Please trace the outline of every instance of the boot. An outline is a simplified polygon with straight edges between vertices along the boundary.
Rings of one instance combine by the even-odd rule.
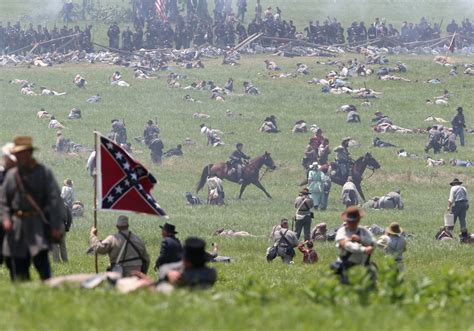
[[[460,242],[463,243],[468,243],[469,241],[469,236],[466,230],[462,231],[459,237],[460,237]]]

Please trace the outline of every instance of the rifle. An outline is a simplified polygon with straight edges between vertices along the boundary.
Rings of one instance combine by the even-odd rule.
[[[367,102],[369,102],[367,92],[368,90],[366,86],[366,82],[364,82],[364,86],[366,94],[365,95],[365,102],[369,103]]]

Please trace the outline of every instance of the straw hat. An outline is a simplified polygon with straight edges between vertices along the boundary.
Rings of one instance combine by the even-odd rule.
[[[31,136],[16,136],[14,139],[14,145],[11,152],[12,154],[16,154],[25,151],[29,150],[33,150],[37,149],[33,146],[33,141]]]
[[[386,230],[387,233],[389,234],[396,235],[400,235],[403,231],[403,230],[397,222],[392,222]]]

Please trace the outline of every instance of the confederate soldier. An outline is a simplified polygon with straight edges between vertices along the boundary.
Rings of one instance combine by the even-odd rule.
[[[243,144],[239,142],[239,143],[236,144],[236,150],[233,151],[230,156],[230,163],[232,167],[236,170],[237,178],[240,184],[242,184],[244,180],[243,179],[243,168],[242,159],[248,160],[251,158],[242,152]]]
[[[109,138],[118,144],[122,145],[127,143],[127,135],[125,125],[123,121],[120,121],[116,119],[111,120],[112,125],[112,129],[109,135]]]
[[[312,210],[314,206],[312,198],[310,196],[310,191],[308,188],[304,188],[296,199],[295,202],[296,213],[295,218],[295,225],[296,235],[299,240],[302,230],[304,230],[304,240],[306,241],[310,240],[311,225],[312,219]]]
[[[149,120],[144,128],[144,134],[143,132],[145,146],[146,145],[149,146],[149,145],[153,139],[155,134],[157,135],[160,133],[160,129],[154,124],[152,120]]]
[[[467,189],[463,186],[461,181],[456,178],[450,184],[451,188],[448,200],[448,209],[454,216],[454,223],[459,217],[461,232],[460,238],[462,242],[467,241],[469,236],[466,223],[466,214],[469,207],[469,199]]]
[[[129,222],[128,217],[122,215],[117,218],[116,226],[118,231],[115,235],[110,235],[102,241],[97,238],[97,229],[93,226],[90,233],[90,244],[93,251],[99,254],[106,254],[109,256],[110,264],[109,270],[113,270],[116,265],[121,265],[124,277],[130,276],[133,271],[139,271],[146,274],[150,263],[150,259],[143,241],[129,230]]]
[[[370,232],[363,227],[359,227],[360,219],[365,215],[363,211],[356,207],[349,207],[340,215],[345,224],[337,231],[335,240],[340,252],[340,254],[337,261],[330,266],[341,278],[341,284],[349,284],[348,274],[348,270],[353,267],[358,265],[366,267],[371,277],[371,279],[375,284],[376,275],[370,263],[370,257],[373,251],[375,244],[375,240]]]
[[[164,146],[161,140],[161,139],[158,138],[158,134],[154,134],[153,138],[148,147],[151,151],[151,158],[153,163],[157,164],[161,164],[161,162],[163,151]]]
[[[223,205],[224,203],[224,199],[225,195],[223,187],[223,181],[215,173],[211,173],[213,174],[210,174],[207,180],[208,188],[208,203],[212,205]]]
[[[36,162],[32,155],[34,150],[31,136],[19,136],[14,139],[14,146],[11,153],[17,158],[17,167],[7,172],[0,195],[0,210],[6,235],[3,241],[3,251],[12,280],[30,280],[29,268],[32,261],[43,281],[51,277],[51,270],[48,258],[48,251],[51,239],[59,242],[61,236],[62,224],[64,209],[58,186],[51,171],[44,166]]]
[[[280,256],[283,262],[288,264],[293,263],[293,259],[295,255],[295,251],[294,248],[298,246],[298,239],[296,233],[288,229],[289,225],[287,219],[282,219],[279,226],[275,227],[271,236],[274,241],[273,247],[274,245],[278,251],[276,256]],[[267,251],[267,262],[272,260],[268,255],[270,248]]]
[[[333,150],[336,154],[336,162],[338,163],[339,169],[339,173],[341,177],[343,179],[350,175],[350,172],[352,163],[352,159],[350,154],[348,150],[349,145],[350,137],[346,137],[341,141],[341,145],[340,145]]]
[[[61,197],[66,205],[69,209],[70,210],[72,210],[72,206],[75,200],[75,193],[73,187],[73,181],[69,178],[65,180],[63,184],[64,184],[61,190]]]

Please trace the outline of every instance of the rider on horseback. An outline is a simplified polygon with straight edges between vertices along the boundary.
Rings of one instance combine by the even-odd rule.
[[[353,163],[350,153],[348,149],[349,145],[350,137],[346,137],[341,141],[341,145],[340,145],[333,150],[336,154],[336,162],[338,165],[339,171],[338,175],[342,178],[346,178],[346,177],[351,175],[351,167]]]
[[[231,153],[229,162],[232,167],[236,170],[237,177],[240,184],[244,183],[243,182],[243,164],[242,159],[248,160],[251,158],[242,152],[243,144],[239,142],[239,143],[236,144],[236,150]]]

